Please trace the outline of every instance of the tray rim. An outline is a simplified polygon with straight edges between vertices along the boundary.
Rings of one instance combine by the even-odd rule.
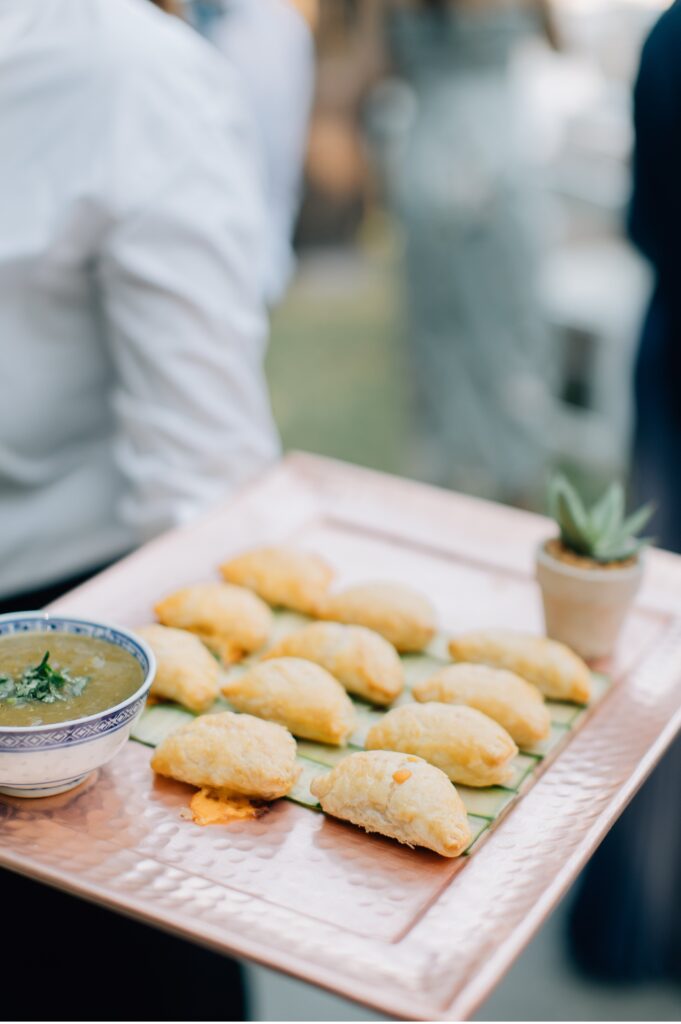
[[[497,826],[465,871],[457,872],[419,921],[394,943],[378,942],[360,973],[328,960],[310,961],[305,941],[291,942],[289,933],[276,922],[270,934],[280,940],[278,945],[240,927],[240,914],[230,911],[218,925],[202,918],[200,922],[156,902],[117,893],[113,887],[95,883],[83,874],[74,876],[37,856],[29,857],[2,846],[0,860],[4,866],[225,952],[242,955],[398,1017],[421,1019],[463,1019],[474,1011],[518,955],[681,728],[681,691],[673,690],[673,712],[651,727],[654,733],[642,757],[622,768],[626,776],[592,819],[586,832],[542,888],[540,896],[531,900],[517,919],[471,976],[448,983],[447,973],[454,975],[458,948],[441,921],[444,904],[456,904],[476,862],[490,859],[501,837],[513,847],[513,820],[541,786],[546,786],[567,754],[588,735],[599,739],[599,719],[611,703],[613,692],[588,717],[571,741]],[[343,509],[342,519],[370,532],[372,517],[377,519],[377,532],[427,547],[440,556],[462,559],[457,530],[474,512],[478,530],[504,521],[523,542],[503,549],[490,543],[490,558],[475,562],[527,579],[535,544],[529,542],[546,534],[547,519],[316,456],[295,453],[245,488],[237,496],[196,523],[163,535],[52,605],[49,610],[67,611],[68,606],[86,599],[90,587],[101,588],[113,574],[126,572],[134,561],[186,537],[209,522],[226,517],[234,519],[240,508],[273,488],[294,492],[313,513],[337,520],[339,507]],[[667,619],[661,646],[667,647],[674,685],[681,676],[681,625],[673,593],[681,582],[681,557],[653,550],[648,557],[648,574],[638,606]],[[408,959],[422,957],[424,930],[434,925],[446,948],[432,969],[425,957],[419,970],[409,976]],[[380,512],[399,495],[399,523],[386,534]],[[436,545],[421,521],[427,505],[427,520],[439,537]],[[626,704],[626,694],[618,694],[618,704]],[[248,898],[249,907],[266,901]],[[296,916],[288,910],[272,916]],[[441,528],[444,515],[450,535]],[[300,510],[296,510],[296,525],[301,525]],[[282,535],[289,525],[283,515]]]

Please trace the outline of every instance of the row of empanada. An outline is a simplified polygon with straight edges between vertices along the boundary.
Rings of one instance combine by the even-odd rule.
[[[435,614],[428,600],[413,589],[397,584],[369,583],[347,588],[335,594],[328,593],[334,570],[316,554],[285,547],[262,547],[247,552],[220,566],[226,583],[209,583],[186,587],[165,598],[155,608],[160,621],[166,625],[191,630],[228,663],[264,646],[271,628],[271,613],[264,601],[288,607],[322,619],[368,628],[386,638],[399,652],[423,650],[435,634]],[[589,698],[590,677],[588,667],[565,646],[554,641],[503,630],[482,630],[451,639],[449,648],[456,661],[479,663],[510,670],[539,687],[547,696],[584,702]],[[341,642],[347,646],[347,635],[319,632],[310,636],[308,650],[319,653],[323,667],[329,667],[324,659],[336,660]],[[351,691],[370,697],[376,678],[349,684]],[[378,686],[378,699],[389,698],[396,684],[389,679],[386,693]],[[309,656],[307,650],[282,650],[278,652]],[[383,655],[382,676],[395,675],[395,669],[386,669]]]
[[[425,847],[447,857],[457,857],[469,844],[471,836],[466,811],[455,789],[442,771],[418,757],[385,751],[353,753],[327,775],[312,781],[311,792],[318,797],[325,812],[406,844]],[[184,725],[160,744],[152,758],[152,767],[157,773],[200,787],[214,787],[226,797],[273,800],[289,792],[299,774],[293,737],[281,726],[249,715],[224,712],[200,717]]]
[[[265,655],[274,667],[270,671],[265,662],[238,679],[225,683],[224,692],[237,706],[287,724],[297,735],[321,742],[343,743],[354,727],[354,710],[340,687],[387,704],[403,689],[402,666],[393,648],[380,637],[365,628],[318,622],[289,635]],[[412,694],[416,701],[466,705],[484,713],[505,728],[514,740],[526,748],[548,736],[551,720],[538,689],[513,673],[483,665],[459,663],[448,667],[414,686]],[[159,664],[153,693],[164,698],[176,700],[195,711],[207,710],[218,694],[218,667],[193,633],[156,625],[139,630],[154,647]],[[331,718],[328,703],[329,693],[334,695]],[[254,694],[247,696],[249,687],[257,686]]]
[[[435,612],[429,601],[412,588],[392,583],[369,583],[348,587],[335,593],[329,591],[335,574],[330,565],[317,555],[305,551],[281,546],[254,548],[222,564],[219,569],[227,582],[248,588],[270,604],[285,607],[317,618],[369,628],[383,636],[401,652],[419,651],[426,647],[436,632]]]
[[[266,653],[264,661],[223,685],[223,692],[242,715],[220,714],[190,724],[163,744],[154,757],[155,770],[194,784],[267,800],[287,793],[296,779],[295,742],[289,732],[320,742],[344,745],[356,725],[355,710],[345,690],[380,704],[389,704],[403,691],[403,667],[392,644],[402,650],[420,650],[434,635],[434,618],[427,602],[406,587],[368,584],[329,596],[332,571],[318,556],[279,548],[252,551],[221,567],[227,582],[187,587],[160,602],[156,609],[161,622],[181,628],[148,627],[142,632],[156,650],[160,667],[155,692],[200,712],[211,706],[219,689],[218,668],[201,641],[228,663],[262,647],[270,631],[271,612],[262,599],[334,621],[314,623],[283,639]],[[465,812],[449,780],[482,787],[506,782],[517,744],[530,745],[547,735],[551,723],[541,695],[529,679],[550,695],[579,701],[588,698],[588,669],[569,650],[550,641],[497,631],[484,631],[451,640],[450,653],[461,663],[449,666],[413,687],[416,703],[393,709],[368,732],[365,752],[353,754],[311,787],[326,812],[411,844],[424,846],[451,857],[462,851],[470,837]]]

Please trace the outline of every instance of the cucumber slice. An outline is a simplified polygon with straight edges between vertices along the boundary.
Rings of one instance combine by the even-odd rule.
[[[308,760],[299,756],[298,762],[301,766],[301,772],[297,781],[287,795],[287,798],[294,802],[310,807],[319,808],[319,802],[310,792],[309,787],[312,780],[320,775],[326,774],[329,769],[325,766]]]
[[[432,640],[423,653],[432,657],[444,663],[451,663],[451,658],[448,647],[449,641],[449,636],[439,632]]]
[[[219,674],[220,685],[222,686],[225,682],[234,680],[245,674],[250,668],[255,659],[251,658],[234,664],[222,669]]]
[[[414,703],[414,698],[410,688],[407,686],[402,692],[386,709],[386,711],[402,705]]]
[[[582,706],[569,703],[551,700],[547,700],[546,705],[550,714],[552,725],[571,726],[582,711]]]
[[[561,742],[570,730],[569,727],[562,725],[552,725],[549,735],[546,739],[539,742],[530,747],[524,748],[523,752],[540,757],[544,757],[556,746]]]
[[[592,705],[601,700],[612,684],[612,681],[606,676],[600,673],[593,672],[592,675],[592,694],[590,704]]]
[[[158,704],[145,709],[140,718],[133,727],[131,734],[132,739],[150,746],[156,746],[183,724],[194,719],[194,714],[177,705],[169,704]]]
[[[491,820],[497,817],[500,813],[515,797],[515,792],[499,787],[490,787],[478,789],[460,785],[456,785],[456,789],[463,802],[467,812],[476,816]]]
[[[517,790],[526,777],[533,771],[540,762],[540,758],[529,754],[519,753],[510,764],[513,770],[513,775],[505,785],[506,789]]]
[[[428,678],[451,662],[430,653],[401,655],[401,660],[403,665],[406,685],[409,689],[417,682]]]
[[[282,609],[274,610],[273,617],[273,626],[268,640],[267,647],[273,646],[287,635],[301,628],[309,623],[311,619],[304,615],[293,611]]]
[[[344,747],[342,748],[301,740],[297,742],[297,752],[300,757],[317,763],[324,766],[333,767],[353,752]]]
[[[471,832],[471,840],[468,846],[464,852],[465,855],[470,853],[475,845],[488,828],[490,823],[488,819],[479,817],[475,815],[469,814],[468,819]]]
[[[363,748],[368,732],[372,726],[383,718],[384,712],[375,709],[368,705],[359,702],[353,701],[357,715],[357,725],[355,730],[350,737],[348,742],[351,746]]]

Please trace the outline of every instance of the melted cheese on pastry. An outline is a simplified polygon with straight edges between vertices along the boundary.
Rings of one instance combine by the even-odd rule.
[[[460,663],[446,667],[431,677],[416,683],[412,689],[413,697],[420,702],[438,702],[472,707],[498,722],[521,747],[527,747],[547,737],[550,731],[550,715],[539,690],[534,686],[512,672],[478,664]]]
[[[480,630],[455,637],[450,640],[449,649],[453,658],[458,661],[483,663],[491,666],[510,670],[536,686],[545,696],[556,699],[587,703],[591,692],[591,675],[588,667],[576,654],[563,644],[549,639],[506,630]]]
[[[480,712],[469,707],[434,703],[406,704],[390,711],[369,730],[365,745],[367,749],[394,750],[419,756],[441,769],[453,782],[478,787],[502,784],[512,775],[509,763],[518,751],[512,739],[500,725]]]
[[[297,658],[285,657],[262,662],[239,677],[223,684],[222,692],[236,709],[282,724],[297,736],[310,740],[338,745],[344,744],[356,726],[355,708],[340,683],[322,667],[309,661]]]
[[[188,630],[194,633],[226,663],[230,663],[263,646],[269,634],[272,623],[271,613],[267,605],[249,590],[224,583],[212,582],[185,587],[169,595],[155,606],[156,615],[164,625]]]
[[[329,620],[364,626],[382,635],[400,651],[405,652],[423,650],[434,636],[436,629],[435,612],[429,601],[424,596],[408,587],[392,583],[368,583],[349,587],[329,597],[325,603],[320,617]]]
[[[225,580],[252,590],[271,605],[284,607],[314,616],[321,606],[334,574],[332,569],[321,557],[303,550],[282,546],[253,548],[219,566]]]
[[[166,738],[155,750],[151,763],[153,770],[159,774],[197,786],[223,790],[231,795],[270,800],[286,795],[297,779],[300,769],[296,761],[296,744],[290,733],[279,725],[247,715],[238,715],[231,712],[202,715],[182,726]]]
[[[234,796],[221,790],[203,787],[193,795],[189,807],[194,823],[203,826],[229,824],[234,821],[258,817],[262,812],[264,808],[255,806],[250,799],[242,796]]]
[[[175,701],[195,712],[205,711],[213,704],[219,693],[219,669],[216,661],[199,639],[190,632],[154,624],[136,629],[136,633],[146,641],[153,650],[157,663],[157,670],[149,693],[154,697]]]
[[[471,837],[468,820],[462,801],[444,773],[421,759],[387,751],[356,752],[346,758],[329,773],[313,780],[310,787],[326,813],[360,826],[368,832],[379,833],[409,845],[425,847],[445,857],[457,857],[469,845]]]
[[[351,626],[330,622],[319,622],[311,624],[288,635],[266,653],[265,658],[285,656],[300,657],[316,663],[331,673],[348,691],[376,704],[390,704],[401,692],[404,685],[403,667],[395,648],[378,633],[360,626]]]

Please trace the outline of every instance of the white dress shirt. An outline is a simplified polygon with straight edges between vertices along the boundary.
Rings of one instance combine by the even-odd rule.
[[[187,26],[155,9],[147,0],[0,0],[0,595],[40,586],[114,557],[168,527],[186,521],[278,455],[278,443],[262,369],[267,330],[266,295],[276,291],[276,256],[286,243],[272,240],[272,228],[283,221],[269,210],[267,155],[261,151],[243,76]],[[293,11],[297,31],[308,31]]]

